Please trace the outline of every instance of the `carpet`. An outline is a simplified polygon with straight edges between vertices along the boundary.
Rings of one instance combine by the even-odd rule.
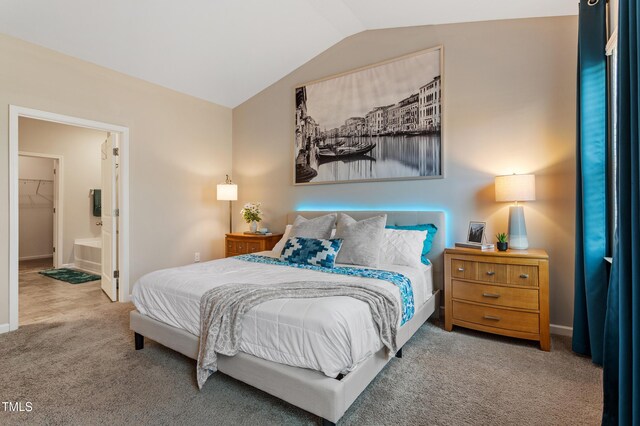
[[[39,323],[22,327],[18,331],[0,335],[0,401],[31,402],[32,412],[11,413],[0,411],[0,425],[38,424],[92,425],[96,424],[185,425],[318,425],[318,418],[302,410],[222,374],[214,374],[200,392],[196,387],[194,361],[147,339],[144,351],[133,350],[133,334],[128,328],[128,312],[134,308],[131,304],[111,303],[78,312],[60,322]],[[402,359],[393,359],[349,409],[338,425],[527,425],[599,425],[601,413],[601,371],[587,359],[572,354],[570,339],[553,336],[551,353],[541,352],[534,343],[457,329],[447,333],[435,324],[425,323],[405,346]]]
[[[102,278],[98,275],[97,275],[67,268],[60,268],[58,269],[52,269],[41,271],[40,270],[39,274],[58,280],[70,283],[71,284],[80,284],[99,280]]]

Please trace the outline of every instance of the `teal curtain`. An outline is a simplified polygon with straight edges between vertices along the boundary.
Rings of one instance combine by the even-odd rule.
[[[577,173],[575,278],[573,334],[572,346],[575,352],[592,357],[593,363],[602,364],[607,294],[607,271],[604,259],[608,249],[607,178],[608,121],[607,72],[605,48],[607,39],[606,20],[606,0],[600,0],[591,6],[589,0],[581,0],[579,8],[577,123]]]
[[[618,40],[618,84],[617,88],[618,108],[617,130],[618,134],[617,177],[618,207],[617,212],[617,228],[609,290],[605,332],[603,376],[604,400],[603,425],[640,425],[640,196],[639,101],[640,89],[639,50],[640,38],[639,34],[640,16],[636,0],[620,0],[619,7]]]

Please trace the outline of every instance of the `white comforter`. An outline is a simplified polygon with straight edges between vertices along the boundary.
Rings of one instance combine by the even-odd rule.
[[[240,351],[268,360],[288,365],[318,370],[331,377],[350,371],[382,347],[368,307],[365,303],[349,297],[328,297],[309,299],[284,299],[265,302],[250,310],[243,320]],[[199,335],[200,298],[207,290],[220,285],[232,283],[249,283],[266,284],[302,280],[333,281],[352,281],[357,280],[386,288],[400,300],[400,293],[396,286],[385,281],[326,273],[290,267],[249,262],[228,258],[188,266],[157,271],[143,276],[134,286],[132,298],[134,304],[139,312],[164,323],[187,331],[195,335]],[[398,272],[408,277],[413,286],[416,310],[431,296],[432,288],[430,267],[425,266],[419,269],[395,265],[383,265],[380,269]],[[259,255],[270,255],[271,252],[263,252]]]

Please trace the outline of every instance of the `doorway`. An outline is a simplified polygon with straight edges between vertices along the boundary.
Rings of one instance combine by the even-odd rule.
[[[9,139],[10,145],[10,258],[10,330],[16,330],[19,324],[20,296],[19,276],[24,270],[18,262],[25,249],[19,242],[19,231],[23,228],[20,220],[26,220],[24,215],[20,215],[20,200],[26,203],[25,190],[20,194],[20,160],[28,158],[46,161],[44,156],[19,151],[20,123],[29,119],[56,125],[60,124],[93,131],[100,131],[106,136],[97,153],[101,174],[91,190],[91,194],[102,192],[108,199],[101,198],[99,203],[109,210],[99,215],[92,225],[99,226],[107,222],[107,230],[103,226],[93,231],[97,241],[107,240],[100,260],[106,268],[101,271],[99,285],[92,286],[101,294],[103,289],[111,300],[129,301],[128,222],[128,129],[124,127],[10,105]],[[62,208],[65,203],[60,202],[64,188],[62,184],[64,173],[61,155],[54,160],[54,179],[41,179],[39,190],[36,182],[23,181],[22,185],[36,187],[36,194],[29,193],[35,201],[46,205],[40,215],[44,217],[46,208],[50,207],[55,212],[51,225],[55,234],[51,249],[55,248],[52,260],[56,267],[72,266],[73,258],[70,254],[75,247],[68,235],[63,235],[64,224]],[[91,204],[89,189],[84,194],[87,210]],[[56,293],[65,299],[65,291],[77,286],[66,286],[66,290]],[[82,221],[90,220],[82,207]],[[50,180],[51,194],[43,192]],[[68,185],[83,179],[69,179]],[[87,285],[85,292],[90,295],[92,288]],[[68,211],[65,217],[74,214],[76,209]],[[73,222],[67,222],[67,230],[73,227]],[[44,237],[39,244],[46,244]],[[101,185],[103,190],[96,191]],[[33,280],[39,277],[32,275]],[[81,238],[76,241],[86,241]],[[51,205],[47,204],[51,198]]]
[[[63,192],[61,188],[61,173],[63,161],[62,156],[51,154],[19,151],[19,180],[18,184],[19,206],[19,262],[56,268],[62,265],[62,207],[59,201]]]

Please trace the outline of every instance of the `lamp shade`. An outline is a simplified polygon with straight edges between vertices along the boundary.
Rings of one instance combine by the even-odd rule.
[[[232,183],[226,184],[217,184],[217,200],[222,200],[235,201],[238,199],[237,192],[237,185]]]
[[[497,176],[495,179],[495,196],[497,202],[530,201],[535,200],[535,175],[531,174],[521,175],[512,174],[514,175]]]

